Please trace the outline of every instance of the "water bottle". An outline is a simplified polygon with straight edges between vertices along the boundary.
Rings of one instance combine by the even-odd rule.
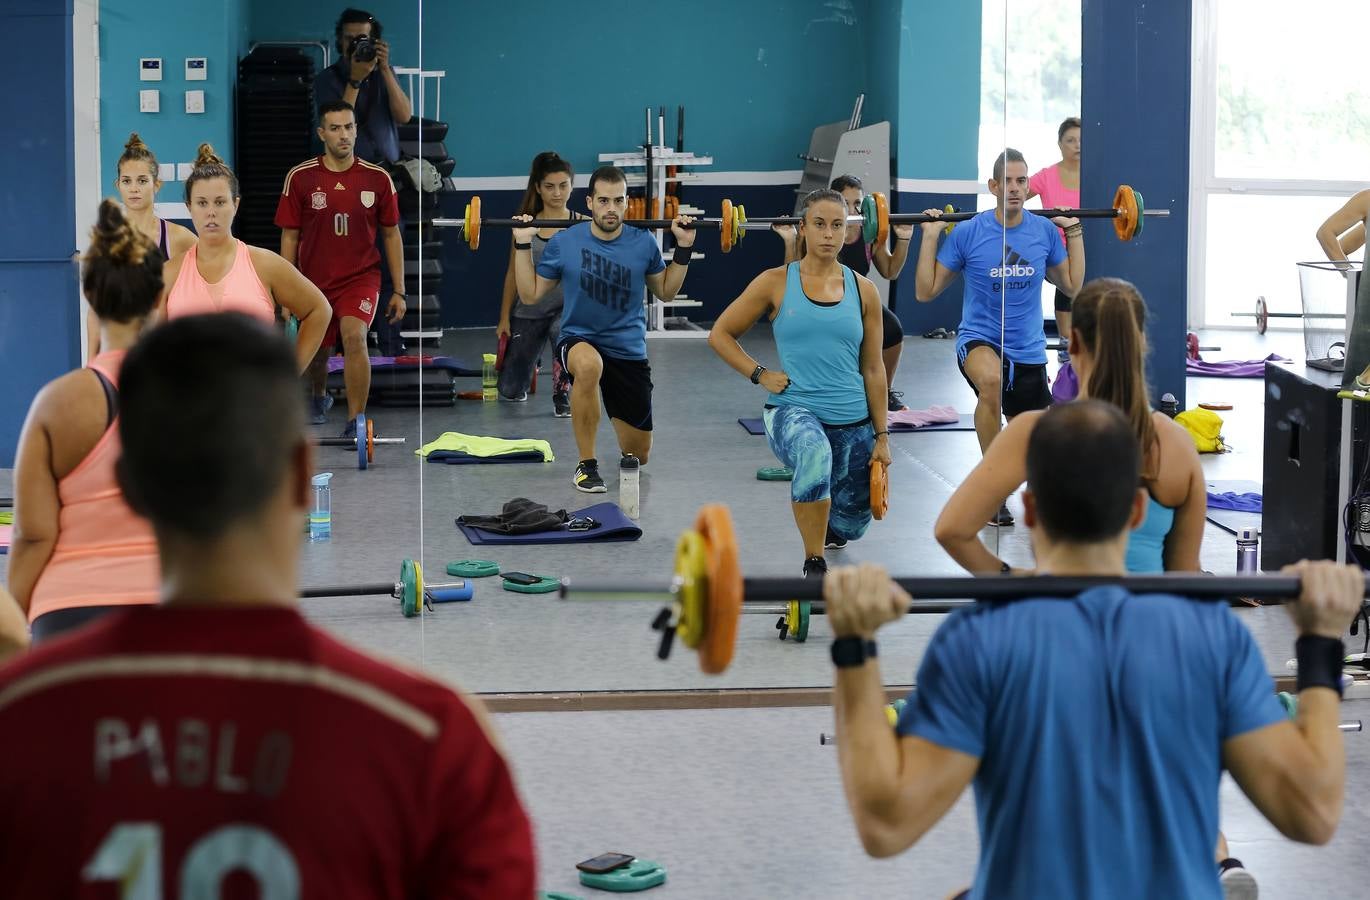
[[[1236,570],[1238,574],[1258,574],[1259,531],[1255,526],[1248,526],[1240,529],[1236,541]]]
[[[621,459],[620,466],[619,505],[627,516],[634,520],[638,519],[640,514],[639,493],[639,461],[633,454],[624,454]]]
[[[1172,419],[1178,414],[1178,402],[1176,397],[1172,394],[1167,392],[1162,396],[1160,404],[1160,411]]]
[[[483,356],[482,379],[482,395],[484,401],[497,401],[497,391],[496,354],[486,352]]]
[[[328,541],[331,537],[331,490],[330,483],[333,473],[322,473],[312,477],[313,499],[309,517],[309,539],[310,543]]]

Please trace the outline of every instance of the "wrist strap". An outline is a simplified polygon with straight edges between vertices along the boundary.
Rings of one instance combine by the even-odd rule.
[[[692,247],[687,248],[678,246],[674,250],[672,258],[673,263],[686,266],[690,264],[693,251]]]
[[[516,251],[521,250],[531,250],[531,242],[514,242],[514,248]]]
[[[1343,694],[1342,679],[1345,649],[1340,639],[1317,635],[1303,635],[1296,640],[1297,688],[1300,692],[1309,687],[1325,687],[1335,690],[1340,698]]]
[[[874,432],[874,437],[878,437],[882,435],[886,435],[890,434],[888,430],[878,431]]]

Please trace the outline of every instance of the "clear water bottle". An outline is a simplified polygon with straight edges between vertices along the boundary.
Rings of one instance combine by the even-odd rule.
[[[482,380],[482,392],[483,400],[488,402],[497,400],[497,391],[496,354],[487,353],[483,355]]]
[[[1258,574],[1259,530],[1253,526],[1247,526],[1239,530],[1236,542],[1236,570],[1238,574]]]
[[[631,454],[624,454],[620,461],[619,505],[629,518],[635,520],[639,518],[640,510],[639,477],[640,463],[637,457]]]
[[[309,518],[309,539],[310,543],[328,541],[331,537],[331,490],[330,483],[333,473],[322,473],[312,477],[313,497]]]
[[[1160,404],[1160,411],[1173,419],[1179,413],[1177,398],[1171,393],[1166,392],[1162,397]]]

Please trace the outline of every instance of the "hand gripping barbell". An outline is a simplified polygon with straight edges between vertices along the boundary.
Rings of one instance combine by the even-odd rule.
[[[725,671],[733,656],[740,613],[765,613],[786,612],[796,606],[821,615],[826,611],[821,599],[822,581],[790,577],[743,577],[730,514],[725,505],[715,504],[700,508],[693,528],[681,534],[676,550],[674,577],[669,584],[645,584],[630,581],[562,582],[560,597],[564,600],[603,600],[668,601],[652,626],[662,632],[658,656],[666,659],[677,635],[687,647],[698,650],[700,670],[714,675]],[[1210,576],[1177,573],[1110,577],[1045,576],[945,577],[908,577],[894,579],[913,598],[908,613],[948,613],[983,600],[1003,601],[1026,598],[1056,597],[1071,598],[1090,588],[1118,584],[1134,594],[1166,593],[1197,599],[1227,602],[1234,606],[1273,605],[1298,598],[1301,588],[1299,577],[1270,575]]]
[[[1108,208],[1079,209],[1025,210],[1030,213],[1048,217],[1113,219],[1116,236],[1123,241],[1129,241],[1142,232],[1145,217],[1169,217],[1169,209],[1146,209],[1140,192],[1124,184],[1116,190],[1113,206]],[[935,221],[952,224],[974,218],[980,212],[947,212],[934,216],[924,213],[890,213],[887,200],[883,194],[877,192],[864,196],[860,215],[847,216],[847,223],[861,226],[865,243],[887,242],[890,224],[919,224]],[[748,219],[744,206],[723,199],[720,218],[695,218],[686,228],[719,228],[721,249],[726,253],[742,239],[747,230],[767,229],[774,225],[797,225],[802,223],[802,217],[791,216]],[[461,228],[470,249],[478,249],[481,229],[486,227],[555,229],[569,227],[583,220],[522,220],[511,218],[484,219],[481,215],[481,198],[473,195],[462,219],[438,218],[431,221],[434,226]],[[674,223],[674,219],[624,219],[625,224],[651,230],[670,228]]]

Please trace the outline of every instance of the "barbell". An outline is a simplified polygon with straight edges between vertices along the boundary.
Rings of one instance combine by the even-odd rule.
[[[374,432],[374,422],[361,412],[356,419],[356,437],[322,437],[313,439],[317,446],[338,446],[356,448],[358,455],[358,469],[365,470],[374,460],[375,446],[381,444],[403,444],[407,441],[404,437],[386,438],[377,437]]]
[[[734,653],[740,615],[745,611],[763,613],[782,611],[798,620],[825,613],[820,580],[789,577],[743,577],[731,517],[726,505],[710,504],[699,509],[693,528],[684,531],[677,542],[673,578],[669,583],[655,584],[627,581],[574,582],[563,578],[559,595],[562,600],[597,601],[665,601],[652,626],[663,633],[657,656],[666,659],[677,636],[688,648],[698,650],[700,670],[713,675],[725,671]],[[1099,586],[1120,585],[1134,594],[1169,593],[1195,599],[1227,602],[1234,606],[1273,605],[1297,598],[1301,589],[1299,577],[1274,575],[1213,576],[1171,573],[1106,577],[1055,576],[933,577],[906,577],[894,579],[912,598],[909,614],[946,613],[983,602],[1050,597],[1072,598],[1082,592]],[[785,603],[785,607],[759,607],[765,604]]]
[[[1141,193],[1129,186],[1122,185],[1117,188],[1112,207],[1085,209],[1033,209],[1024,211],[1040,216],[1088,219],[1112,218],[1116,235],[1123,241],[1129,241],[1142,232],[1145,217],[1169,217],[1169,209],[1146,209]],[[951,224],[976,218],[980,212],[944,212],[937,216],[921,213],[891,213],[884,195],[876,191],[863,197],[860,214],[847,216],[848,225],[861,225],[864,242],[878,244],[887,242],[890,224],[919,224],[935,221]],[[769,217],[749,219],[743,206],[725,198],[721,204],[721,216],[697,218],[687,228],[719,228],[721,250],[726,253],[742,239],[747,230],[768,229],[774,225],[800,225],[803,219],[796,216]],[[481,230],[486,227],[555,229],[569,227],[583,220],[565,219],[548,220],[542,219],[482,218],[480,196],[473,196],[466,206],[464,218],[434,218],[432,226],[461,228],[471,250],[478,250]],[[645,219],[625,219],[623,223],[651,230],[670,228],[674,219],[649,218]]]
[[[1273,318],[1345,319],[1345,313],[1270,312],[1265,297],[1261,296],[1257,298],[1255,312],[1232,312],[1231,317],[1250,318],[1255,318],[1258,334],[1263,335],[1267,332],[1269,320]]]
[[[465,578],[452,582],[429,584],[424,579],[421,564],[412,559],[406,559],[401,562],[399,580],[395,582],[365,583],[308,587],[300,590],[297,595],[302,599],[376,595],[392,597],[399,600],[402,614],[407,618],[419,615],[421,603],[431,609],[434,602],[470,600],[474,588]]]

